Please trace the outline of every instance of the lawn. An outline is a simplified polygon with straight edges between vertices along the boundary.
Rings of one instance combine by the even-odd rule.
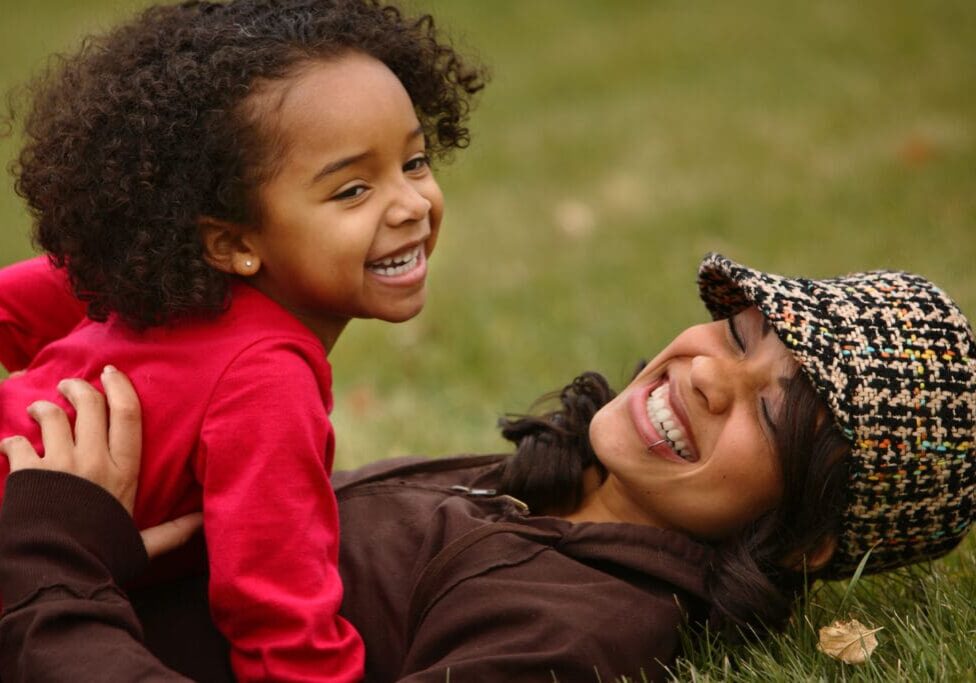
[[[969,315],[976,315],[976,8],[970,0],[853,2],[548,0],[441,0],[414,3],[431,11],[459,45],[488,64],[494,76],[472,120],[473,145],[439,172],[448,203],[442,236],[431,267],[429,304],[419,319],[397,326],[367,322],[353,323],[334,350],[339,464],[344,467],[395,454],[499,450],[494,422],[502,412],[526,410],[537,395],[560,386],[583,369],[600,370],[621,387],[639,358],[651,356],[681,328],[705,318],[694,287],[695,264],[711,249],[767,270],[815,276],[882,267],[920,271],[945,287]],[[892,680],[959,680],[976,671],[973,543],[952,561],[885,580],[863,580],[841,606],[842,584],[820,588],[788,635],[744,652],[699,645],[677,671],[681,680]],[[0,30],[0,87],[6,89],[24,80],[49,54],[140,6],[118,0],[35,0],[5,8]],[[812,633],[836,614],[886,627],[871,666],[857,668],[836,663],[815,652]],[[0,195],[0,262],[9,262],[30,254],[27,216],[7,180]],[[0,141],[0,157],[8,160],[17,146],[15,138]]]

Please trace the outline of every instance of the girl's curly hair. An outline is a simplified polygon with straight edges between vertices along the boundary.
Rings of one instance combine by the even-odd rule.
[[[232,0],[226,3],[193,1],[177,5],[151,7],[132,21],[104,35],[86,39],[76,54],[59,58],[32,84],[33,102],[24,124],[26,142],[14,167],[17,192],[26,199],[35,220],[34,240],[58,266],[66,267],[77,296],[89,303],[89,317],[103,321],[113,311],[138,328],[161,324],[187,315],[214,314],[226,307],[229,277],[206,264],[197,225],[201,216],[246,223],[255,216],[254,188],[273,175],[281,154],[270,114],[257,100],[266,84],[289,77],[307,64],[357,50],[383,62],[401,80],[412,100],[434,157],[468,146],[467,120],[471,96],[484,86],[486,75],[480,67],[467,65],[451,46],[440,40],[430,15],[410,18],[375,0]]]

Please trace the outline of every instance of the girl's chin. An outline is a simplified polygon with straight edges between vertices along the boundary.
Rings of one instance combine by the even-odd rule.
[[[394,311],[380,316],[376,316],[376,318],[388,323],[399,323],[406,322],[414,318],[420,314],[424,307],[423,302],[421,304],[405,310]]]
[[[377,307],[373,314],[369,317],[391,323],[398,323],[405,322],[419,315],[424,309],[426,302],[426,288],[422,288],[412,294],[395,301],[385,302]]]

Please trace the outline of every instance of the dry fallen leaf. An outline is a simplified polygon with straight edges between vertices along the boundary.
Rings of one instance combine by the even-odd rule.
[[[817,649],[831,657],[849,664],[861,664],[867,660],[878,644],[875,634],[884,627],[870,628],[863,625],[854,618],[849,621],[837,621],[819,630],[819,641]]]
[[[927,137],[921,134],[916,134],[909,137],[903,141],[899,150],[899,157],[904,164],[911,167],[919,167],[933,160],[938,154],[938,150],[934,142]]]

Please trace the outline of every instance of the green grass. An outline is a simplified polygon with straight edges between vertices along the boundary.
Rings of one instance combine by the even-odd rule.
[[[971,536],[964,549],[948,560],[922,565],[882,576],[866,577],[855,583],[844,601],[849,586],[845,581],[817,585],[800,614],[796,615],[784,635],[732,649],[709,639],[689,639],[687,656],[673,668],[676,680],[687,681],[740,683],[762,681],[871,681],[881,683],[893,681],[971,681],[976,667],[976,606],[972,598],[976,593],[976,544]],[[848,665],[816,653],[817,630],[835,620],[853,618],[872,627],[884,627],[878,634],[879,646],[865,665]]]
[[[525,410],[538,394],[557,387],[583,369],[598,369],[622,386],[638,358],[652,356],[682,327],[705,318],[694,289],[695,266],[704,252],[714,249],[761,268],[816,277],[881,266],[924,272],[946,288],[969,315],[976,315],[976,10],[970,0],[852,2],[621,0],[441,0],[414,4],[431,9],[460,45],[483,57],[495,75],[472,121],[473,145],[440,173],[449,207],[431,270],[429,305],[418,319],[396,327],[367,321],[352,324],[334,351],[339,461],[344,467],[395,454],[499,450],[504,447],[492,426],[501,412]],[[936,563],[931,573],[865,579],[843,611],[885,628],[873,664],[859,668],[833,663],[814,650],[812,633],[837,613],[837,586],[824,586],[785,636],[745,650],[701,647],[676,669],[681,680],[959,680],[975,672],[972,543],[953,562]],[[23,80],[50,51],[72,44],[81,33],[128,14],[136,5],[118,0],[36,0],[7,9],[0,27],[0,88]],[[29,255],[27,217],[11,191],[0,192],[0,262]],[[8,159],[17,143],[0,143],[0,155]]]

